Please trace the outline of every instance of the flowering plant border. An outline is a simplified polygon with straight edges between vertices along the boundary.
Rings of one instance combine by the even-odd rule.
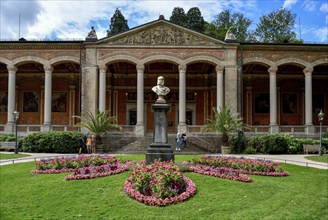
[[[220,178],[233,180],[236,181],[248,182],[252,182],[252,179],[249,177],[243,174],[238,170],[233,169],[231,168],[219,167],[215,167],[203,165],[195,165],[197,166],[192,166],[190,167],[190,171],[191,171],[202,174],[216,177]]]
[[[129,166],[125,164],[120,164],[118,163],[113,170],[110,166],[106,165],[91,167],[86,167],[77,169],[74,173],[69,175],[65,177],[65,180],[76,180],[89,179],[101,177],[104,177],[120,173],[125,171],[129,169]]]
[[[198,161],[196,161],[196,164],[201,165],[205,165],[215,167],[220,167],[231,168],[241,173],[248,174],[268,176],[287,176],[290,174],[284,170],[278,162],[268,161],[257,159],[258,160],[251,159],[247,159],[243,157],[238,158],[234,157],[214,156],[204,156]]]
[[[85,167],[94,166],[108,165],[110,164],[117,163],[117,161],[116,157],[112,156],[102,155],[81,155],[77,156],[67,156],[51,158],[44,158],[39,160],[41,161],[37,161],[35,162],[36,166],[36,169],[31,171],[31,173],[36,174],[57,174],[62,173],[73,172],[77,169]]]
[[[133,177],[128,178],[125,183],[124,188],[124,192],[130,197],[138,201],[147,205],[154,206],[166,206],[171,204],[175,204],[186,200],[195,195],[196,191],[196,186],[192,180],[185,176],[183,176],[183,180],[185,181],[187,188],[186,186],[186,191],[176,196],[168,198],[163,199],[161,198],[156,198],[152,196],[148,196],[144,195],[134,188],[133,183]]]

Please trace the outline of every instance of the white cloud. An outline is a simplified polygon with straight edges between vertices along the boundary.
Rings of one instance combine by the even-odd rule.
[[[324,3],[326,4],[322,4],[320,7],[320,11],[324,12],[328,12],[328,3]]]
[[[291,7],[297,3],[299,1],[297,0],[285,0],[283,6],[283,8],[287,8]]]
[[[321,43],[327,43],[328,41],[328,27],[326,26],[327,27],[323,27],[318,29],[314,31],[315,36],[319,39]]]
[[[95,27],[99,39],[107,36],[106,30],[109,28],[110,20],[114,13],[116,8],[119,8],[121,12],[128,21],[129,28],[132,28],[158,19],[159,15],[163,15],[168,21],[174,7],[182,7],[186,14],[190,8],[195,7],[199,8],[205,20],[209,22],[213,21],[218,14],[224,10],[229,10],[233,13],[241,13],[256,23],[267,5],[266,1],[260,0],[189,0],[99,0],[14,0],[0,0],[0,33],[1,31],[0,39],[18,39],[18,16],[20,12],[22,16],[21,29],[21,37],[28,39],[49,39],[53,40],[57,38],[66,39],[84,39],[90,30],[91,26]],[[294,9],[301,5],[309,11],[312,0],[284,0],[283,5]],[[320,14],[320,23],[315,22],[310,19],[305,19],[303,23],[311,27],[317,27],[322,26],[323,17]],[[318,0],[314,3],[321,2],[320,10],[326,12],[328,7],[325,0]],[[272,0],[272,5],[281,5],[281,0]],[[315,41],[312,40],[314,28],[313,29],[309,41]],[[323,18],[327,21],[327,17]],[[316,10],[317,15],[319,10]]]
[[[312,0],[305,0],[302,5],[303,5],[305,11],[307,11],[312,12],[316,10],[316,2]]]

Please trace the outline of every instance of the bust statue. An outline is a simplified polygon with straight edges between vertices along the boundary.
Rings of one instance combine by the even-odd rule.
[[[159,76],[157,79],[157,85],[152,88],[152,92],[153,90],[158,96],[158,100],[157,98],[156,103],[166,103],[166,102],[164,98],[170,91],[170,89],[169,88],[164,86],[164,78],[163,76]]]

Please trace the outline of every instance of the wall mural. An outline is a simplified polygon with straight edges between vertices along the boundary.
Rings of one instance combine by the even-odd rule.
[[[256,93],[254,97],[255,101],[254,100],[255,105],[254,110],[255,108],[255,113],[260,114],[265,114],[270,112],[270,100],[269,93]]]
[[[8,92],[0,92],[0,112],[7,112],[8,110]]]
[[[282,96],[282,112],[288,114],[296,114],[297,112],[297,93],[283,93]]]
[[[23,95],[23,111],[26,112],[39,112],[38,104],[39,106],[38,100],[39,102],[39,96],[37,92],[24,92]]]
[[[53,92],[52,95],[52,112],[66,112],[67,110],[67,92]]]

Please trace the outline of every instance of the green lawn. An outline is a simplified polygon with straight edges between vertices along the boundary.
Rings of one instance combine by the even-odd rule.
[[[325,219],[328,215],[328,188],[327,184],[328,180],[327,170],[318,169],[287,164],[282,166],[291,174],[287,177],[278,177],[252,176],[254,182],[246,183],[211,177],[189,172],[184,174],[194,181],[197,187],[197,192],[195,196],[185,202],[165,207],[149,207],[127,197],[122,191],[125,180],[129,177],[129,172],[125,172],[112,176],[88,180],[65,181],[64,177],[68,174],[60,174],[44,175],[30,174],[31,170],[35,168],[34,162],[0,166],[0,205],[1,209],[0,220],[13,219],[271,219]],[[177,155],[175,160],[179,162],[192,158],[192,156]],[[125,158],[141,160],[145,159],[145,155],[129,155]]]
[[[328,163],[328,155],[325,155],[321,156],[307,156],[304,158],[314,161],[319,162],[323,162]]]
[[[11,159],[22,158],[30,156],[27,154],[20,154],[22,153],[15,154],[14,152],[9,154],[0,153],[0,160]]]

